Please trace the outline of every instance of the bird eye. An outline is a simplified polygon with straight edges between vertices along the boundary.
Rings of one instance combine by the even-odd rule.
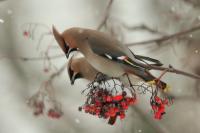
[[[65,52],[68,52],[69,48],[69,45],[65,42],[64,44]]]

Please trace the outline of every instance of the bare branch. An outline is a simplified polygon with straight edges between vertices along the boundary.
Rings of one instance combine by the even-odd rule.
[[[15,55],[15,57],[9,56],[2,56],[0,59],[7,58],[11,59],[15,59],[25,61],[42,61],[48,58],[45,57],[24,57],[20,56],[16,57]],[[63,54],[59,54],[61,55],[55,55],[47,57],[50,59],[48,60],[51,60],[61,58],[66,56]]]
[[[134,26],[130,26],[124,23],[121,23],[122,26],[126,29],[130,31],[137,30],[135,31],[140,30],[144,30],[154,34],[158,34],[165,35],[165,33],[161,32],[156,29],[154,29],[144,24],[142,24]]]
[[[153,70],[157,70],[164,71],[177,74],[186,76],[187,77],[193,78],[196,79],[200,79],[200,75],[197,75],[182,71],[174,68],[170,65],[167,69],[167,67],[163,67],[157,66],[149,65],[146,67]]]
[[[56,100],[55,91],[55,89],[53,85],[53,80],[62,73],[66,66],[66,62],[59,70],[52,74],[51,75],[48,80],[43,82],[40,87],[36,94],[35,94],[27,101],[28,105],[34,109],[34,115],[36,116],[40,115],[44,113],[44,109],[45,110],[49,109],[48,110],[47,116],[56,119],[60,118],[63,114],[61,107],[61,103]],[[44,104],[48,104],[52,106],[47,106]],[[47,99],[48,99],[48,102],[44,100]]]
[[[198,8],[200,4],[199,0],[183,0],[183,2],[187,3],[185,4],[190,4],[191,5],[195,8]]]
[[[130,47],[131,46],[141,45],[145,45],[153,43],[160,44],[167,41],[174,39],[177,39],[183,36],[185,36],[194,32],[200,30],[200,25],[198,25],[198,26],[190,28],[190,29],[184,31],[178,32],[174,34],[169,35],[161,37],[162,38],[153,39],[139,42],[129,43],[125,45],[128,46]]]
[[[45,57],[20,57],[17,59],[20,59],[24,61],[39,61],[44,60],[47,58]],[[60,55],[49,56],[49,58],[48,56],[49,60],[61,58],[66,56],[64,54],[60,54]]]
[[[60,75],[65,69],[67,65],[67,63],[66,63],[60,68],[59,69],[59,70],[51,75],[48,81],[51,82],[52,82],[54,78]]]
[[[105,14],[105,15],[102,21],[97,28],[97,30],[100,30],[106,23],[109,17],[110,13],[111,6],[114,0],[110,0],[106,9]]]

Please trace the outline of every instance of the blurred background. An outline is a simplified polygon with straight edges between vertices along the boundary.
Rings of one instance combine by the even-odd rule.
[[[181,75],[173,74],[166,74],[163,78],[171,87],[170,95],[175,96],[175,101],[173,105],[166,110],[167,113],[162,120],[155,120],[152,115],[151,108],[148,101],[141,100],[137,106],[129,109],[127,113],[128,116],[122,121],[118,120],[114,126],[108,125],[106,121],[78,111],[78,107],[84,103],[85,96],[81,95],[81,91],[85,88],[88,82],[82,79],[76,81],[75,85],[71,87],[66,68],[67,61],[61,50],[57,45],[52,35],[51,30],[52,25],[55,25],[60,32],[72,27],[81,27],[100,30],[115,37],[126,44],[159,38],[196,27],[197,30],[184,35],[175,37],[166,41],[136,44],[130,47],[134,53],[152,57],[160,60],[166,67],[170,64],[174,67],[181,70],[200,75],[200,34],[198,26],[200,23],[200,0],[116,0],[51,0],[0,0],[0,85],[0,133],[55,133],[79,133],[77,132],[88,133],[112,132],[119,133],[192,133],[200,131],[200,127],[198,122],[200,119],[200,104],[199,100],[200,96],[200,88],[199,81]],[[63,116],[59,119],[51,119],[44,115],[38,116],[33,116],[33,109],[27,105],[27,100],[40,89],[42,84],[50,78],[55,73],[57,73],[52,82],[53,86],[53,96],[61,105]],[[154,73],[158,75],[161,73]]]

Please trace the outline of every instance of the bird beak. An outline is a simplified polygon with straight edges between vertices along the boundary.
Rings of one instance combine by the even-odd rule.
[[[71,69],[71,65],[73,57],[74,56],[72,56],[69,61],[68,64],[68,74],[70,79],[71,85],[73,85],[76,79],[83,78],[83,76],[79,73],[75,72]]]
[[[74,71],[73,71],[69,68],[68,72],[71,83],[71,85],[73,85],[75,81],[74,78]]]
[[[76,73],[70,69],[68,70],[69,72],[69,76],[71,83],[71,85],[74,85],[75,80],[83,77],[82,76],[80,73]]]

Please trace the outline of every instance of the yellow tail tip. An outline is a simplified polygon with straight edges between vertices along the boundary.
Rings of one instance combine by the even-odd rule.
[[[162,90],[165,92],[169,92],[171,89],[172,88],[168,85],[166,85],[166,87]],[[156,85],[156,81],[155,80],[152,80],[147,82],[149,85]]]
[[[156,84],[155,80],[151,80],[151,81],[146,82],[151,85],[155,85]]]
[[[164,89],[163,91],[165,92],[169,92],[171,89],[171,88],[168,84]]]

